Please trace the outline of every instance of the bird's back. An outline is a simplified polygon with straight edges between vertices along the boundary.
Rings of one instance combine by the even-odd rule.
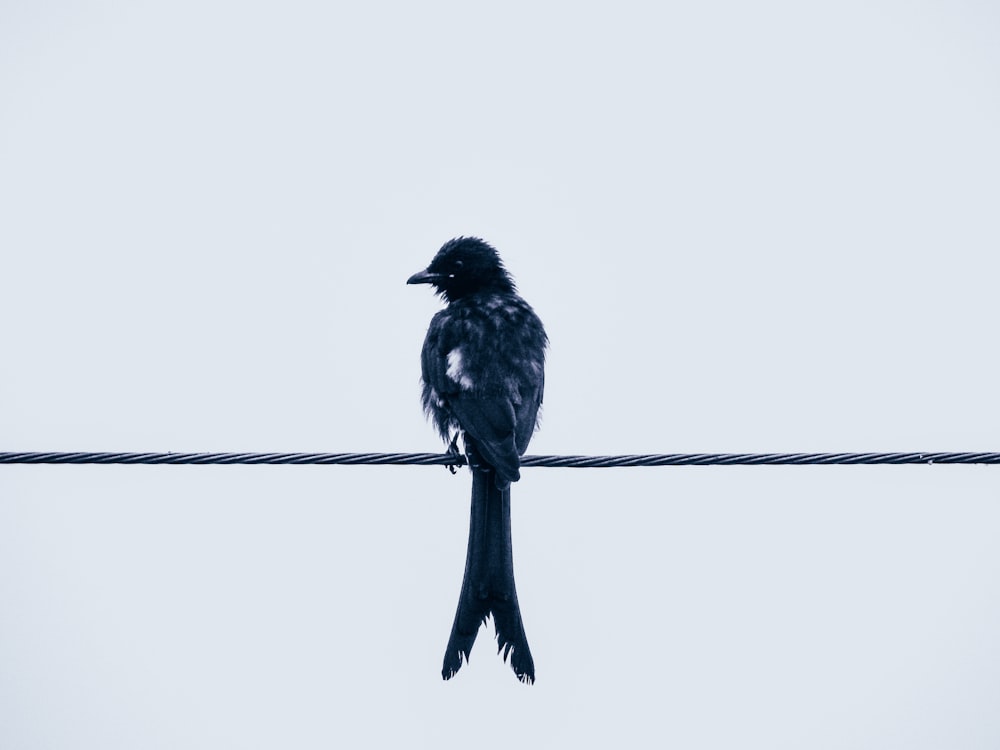
[[[479,441],[500,445],[509,439],[509,447],[496,449],[514,454],[506,457],[506,463],[524,453],[535,428],[544,390],[544,361],[547,338],[541,322],[528,303],[515,293],[474,295],[452,302],[433,318],[425,340],[422,357],[424,406],[446,440],[453,429],[463,429]]]

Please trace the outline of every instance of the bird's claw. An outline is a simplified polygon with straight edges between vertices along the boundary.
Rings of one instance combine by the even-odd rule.
[[[446,454],[457,459],[462,459],[462,454],[458,447],[459,433],[456,432],[446,450]],[[457,473],[460,464],[456,462],[455,464],[449,463],[445,465],[452,475]]]

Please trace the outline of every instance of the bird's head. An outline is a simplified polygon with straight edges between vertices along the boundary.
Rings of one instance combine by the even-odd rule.
[[[429,283],[449,302],[474,294],[483,293],[509,293],[515,291],[515,286],[494,248],[481,239],[470,237],[459,237],[444,244],[426,269],[413,275],[407,280],[407,284]]]

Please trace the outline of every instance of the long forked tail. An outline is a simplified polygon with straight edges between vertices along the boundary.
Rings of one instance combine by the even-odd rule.
[[[497,631],[498,649],[509,662],[519,680],[528,684],[533,683],[535,678],[534,665],[524,630],[515,589],[512,558],[509,484],[505,489],[496,488],[493,472],[474,468],[470,528],[466,565],[458,607],[444,659],[442,677],[449,680],[461,667],[463,658],[467,661],[481,625],[491,614]]]

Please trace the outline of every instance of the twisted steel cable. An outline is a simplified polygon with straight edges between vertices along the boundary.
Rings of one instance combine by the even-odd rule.
[[[1000,464],[1000,452],[914,452],[910,453],[778,453],[764,454],[720,453],[698,454],[653,454],[606,456],[576,456],[530,455],[521,457],[521,465],[527,467],[590,468],[624,467],[769,465],[848,465],[977,464]],[[465,455],[429,453],[245,453],[99,452],[0,452],[0,464],[141,464],[174,465],[432,465],[461,466],[467,463]]]

